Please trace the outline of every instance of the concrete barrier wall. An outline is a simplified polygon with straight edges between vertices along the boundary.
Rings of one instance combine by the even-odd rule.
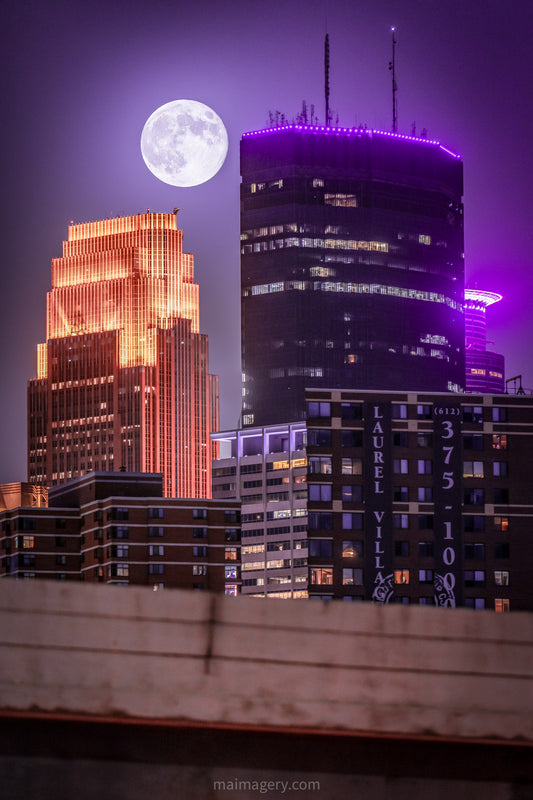
[[[0,586],[0,710],[140,718],[194,722],[416,736],[465,737],[488,740],[533,742],[533,614],[510,614],[415,607],[234,598],[175,590],[153,591],[143,587],[122,588],[37,581],[3,582]]]

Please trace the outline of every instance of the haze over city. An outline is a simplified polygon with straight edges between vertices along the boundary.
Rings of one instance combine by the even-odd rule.
[[[414,125],[464,157],[466,284],[501,293],[505,299],[489,311],[488,337],[506,357],[507,377],[522,373],[525,387],[533,387],[533,361],[530,351],[533,327],[529,174],[533,165],[529,138],[533,113],[529,88],[529,43],[533,29],[533,7],[516,0],[505,5],[496,0],[376,2],[311,2],[206,4],[185,7],[162,0],[137,8],[123,2],[85,4],[61,2],[12,6],[6,13],[3,72],[9,121],[3,132],[5,197],[2,283],[3,399],[0,481],[21,480],[26,477],[26,382],[35,375],[36,344],[45,340],[45,298],[50,286],[50,259],[59,255],[70,223],[179,207],[178,224],[184,231],[184,249],[194,255],[201,302],[201,328],[210,338],[210,369],[221,376],[221,427],[237,425],[240,409],[239,142],[242,132],[266,126],[270,110],[294,118],[305,99],[323,123],[324,109],[323,43],[327,25],[331,45],[330,100],[334,120],[345,126],[364,124],[379,129],[391,128],[390,25],[397,26],[398,132],[411,134]],[[228,158],[216,177],[197,187],[181,189],[158,182],[142,161],[139,142],[144,122],[159,105],[180,98],[196,99],[211,106],[223,120],[230,138]]]

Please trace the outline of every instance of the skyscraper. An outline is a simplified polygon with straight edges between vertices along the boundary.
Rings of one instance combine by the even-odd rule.
[[[38,346],[37,378],[28,383],[28,472],[31,483],[56,484],[93,470],[162,472],[164,496],[211,497],[211,448],[209,432],[217,428],[216,377],[208,374],[208,337],[200,333],[198,285],[194,281],[193,256],[182,251],[182,231],[177,229],[175,213],[148,213],[70,226],[61,258],[52,259],[52,289],[47,296],[47,342]]]
[[[305,386],[425,391],[461,391],[464,386],[464,322],[462,309],[464,285],[462,181],[462,159],[437,142],[373,130],[286,125],[244,134],[241,144],[241,275],[242,295],[243,425],[261,425],[301,419],[305,416]]]
[[[476,289],[466,289],[464,310],[465,316],[465,371],[466,391],[480,393],[503,393],[505,389],[505,363],[504,356],[498,353],[487,350],[486,325],[486,308],[502,299],[501,295]]]

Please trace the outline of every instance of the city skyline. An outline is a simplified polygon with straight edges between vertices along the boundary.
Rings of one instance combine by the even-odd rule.
[[[0,480],[19,480],[25,478],[25,399],[27,378],[34,373],[34,350],[44,333],[44,297],[50,286],[50,263],[69,224],[146,211],[167,211],[179,205],[178,224],[184,231],[184,250],[194,253],[204,329],[211,341],[211,371],[220,374],[221,426],[235,426],[240,411],[239,248],[239,141],[243,132],[264,127],[270,110],[296,116],[304,98],[323,122],[323,51],[325,3],[308,4],[303,18],[301,3],[291,1],[278,10],[265,2],[196,9],[173,9],[162,0],[141,11],[122,3],[84,5],[59,1],[32,9],[9,8],[3,74],[8,76],[7,105],[12,111],[7,131],[3,132],[4,175],[10,194],[4,215],[5,239],[2,293],[5,302],[2,326],[4,381]],[[390,25],[396,24],[399,131],[410,135],[413,123],[463,156],[465,177],[465,267],[467,284],[503,294],[504,299],[492,312],[488,335],[506,359],[508,377],[522,372],[526,388],[533,386],[533,367],[528,342],[533,334],[531,280],[527,275],[530,244],[528,165],[531,159],[528,130],[533,110],[527,100],[528,42],[533,26],[533,10],[515,2],[505,10],[496,2],[448,3],[445,10],[431,3],[379,1],[367,10],[342,1],[329,5],[327,23],[331,47],[330,104],[341,125],[365,124],[382,129],[391,128],[390,57]],[[200,187],[178,190],[156,181],[143,164],[138,140],[145,120],[160,104],[182,97],[205,101],[222,117],[230,137],[229,157],[217,176]]]

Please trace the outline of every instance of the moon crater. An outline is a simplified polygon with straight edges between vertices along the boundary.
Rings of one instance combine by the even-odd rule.
[[[218,115],[206,105],[198,101],[182,99],[170,102],[156,109],[145,123],[141,137],[141,150],[144,161],[151,172],[160,180],[173,186],[186,187],[198,185],[207,181],[217,173],[225,161],[228,148],[228,137],[224,124]]]

